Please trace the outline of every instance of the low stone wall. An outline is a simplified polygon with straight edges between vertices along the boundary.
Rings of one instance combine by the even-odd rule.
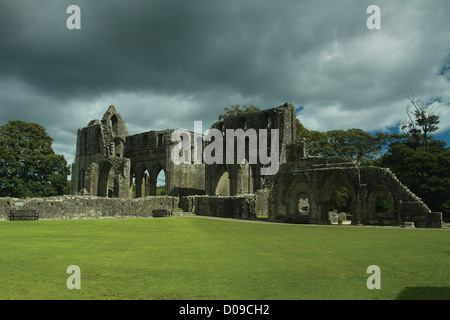
[[[20,199],[14,198],[0,198],[0,220],[8,220],[10,209],[20,209],[35,210],[39,215],[39,219],[85,219],[108,218],[133,217],[151,217],[153,209],[167,209],[174,215],[178,215],[178,201],[177,197],[164,196],[146,197],[133,199],[117,198],[111,198],[88,196],[61,196],[57,197]]]
[[[242,219],[256,219],[256,195],[252,195],[229,196],[190,196],[184,197],[184,201],[186,208],[195,215]]]
[[[253,194],[249,194],[234,196],[206,196],[202,195],[184,196],[180,197],[180,201],[179,206],[184,212],[188,212],[193,214],[207,216],[226,217],[244,219],[253,219],[257,216],[268,216],[268,199],[270,190],[263,189]]]

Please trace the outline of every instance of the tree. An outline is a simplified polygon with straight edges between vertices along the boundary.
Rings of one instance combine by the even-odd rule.
[[[63,155],[55,154],[52,148],[52,139],[46,132],[45,128],[36,123],[30,123],[20,120],[14,120],[0,127],[0,196],[5,197],[5,196],[21,198],[30,197],[41,197],[61,195],[67,190],[67,177],[71,172]]]
[[[224,120],[225,118],[234,116],[253,112],[260,111],[261,110],[257,107],[251,104],[247,104],[240,106],[242,105],[236,104],[238,105],[233,105],[229,107],[225,107],[225,113],[219,115],[219,120]]]
[[[450,166],[450,150],[446,145],[445,141],[436,140],[429,134],[438,130],[439,116],[429,106],[418,99],[410,98],[412,104],[414,109],[408,107],[406,111],[410,122],[404,123],[402,127],[404,134],[391,135],[387,152],[381,157],[380,166],[387,167],[391,169],[402,182],[409,187],[411,191],[421,198],[433,211],[439,211],[443,212],[446,219],[450,218],[450,172],[448,169]]]
[[[430,140],[429,134],[434,132],[438,129],[438,125],[440,122],[440,116],[435,114],[436,110],[426,103],[419,99],[414,99],[414,95],[412,98],[408,98],[413,106],[408,106],[406,112],[408,117],[408,121],[405,121],[402,126],[402,130],[407,134],[409,134],[413,142],[415,142],[419,145],[423,145],[427,148]]]
[[[297,130],[297,134],[299,138],[305,138],[307,144],[308,154],[312,156],[335,157],[339,157],[353,159],[359,162],[367,162],[373,160],[379,156],[384,145],[386,145],[386,140],[383,133],[378,133],[373,135],[360,129],[337,130],[333,130],[325,132],[317,131],[310,131],[306,129],[301,125],[300,130]]]
[[[340,157],[352,159],[362,163],[366,163],[375,159],[381,154],[381,150],[387,143],[387,135],[380,133],[373,135],[360,129],[339,130],[335,130],[324,132],[313,130],[309,130],[296,118],[296,137],[299,141],[305,137],[307,151],[310,156],[335,157]],[[261,110],[257,107],[248,103],[247,105],[234,105],[225,109],[225,113],[219,116],[219,121],[229,117],[259,111]]]
[[[441,143],[430,144],[428,147],[422,146],[414,148],[406,143],[396,142],[390,145],[387,153],[382,157],[381,166],[390,168],[402,182],[406,185],[429,206],[431,210],[444,212],[446,216],[450,214],[450,173],[448,169],[450,166],[450,150]]]

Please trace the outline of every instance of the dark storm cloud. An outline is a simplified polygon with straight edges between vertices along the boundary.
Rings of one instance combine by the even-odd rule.
[[[324,130],[353,127],[371,130],[387,128],[402,120],[407,95],[412,92],[425,98],[440,99],[443,119],[447,113],[450,97],[448,78],[449,23],[446,14],[450,9],[450,4],[447,0],[397,2],[377,0],[382,9],[382,30],[369,31],[366,26],[366,9],[374,1],[302,1],[238,0],[222,1],[204,0],[176,1],[172,0],[142,1],[19,0],[15,1],[0,0],[0,122],[18,118],[43,124],[55,139],[55,146],[69,158],[73,158],[76,130],[101,117],[110,104],[114,104],[125,120],[131,133],[177,127],[192,129],[194,120],[203,120],[205,127],[209,126],[228,105],[249,103],[264,108],[271,108],[289,101],[299,108],[302,121],[307,128]],[[67,7],[73,4],[81,8],[81,30],[66,29]],[[448,128],[450,123],[442,120],[441,127]]]
[[[1,29],[8,32],[1,43],[2,57],[0,67],[4,75],[20,77],[44,90],[64,96],[94,94],[112,90],[131,90],[151,88],[160,93],[188,92],[223,89],[237,90],[246,95],[259,93],[262,87],[272,86],[281,90],[290,88],[278,80],[294,71],[290,67],[289,62],[329,40],[338,32],[348,34],[352,29],[346,30],[344,23],[348,14],[337,14],[332,7],[301,5],[288,1],[125,1],[17,1],[13,4],[8,3],[2,12],[6,19],[2,22]],[[64,26],[68,15],[64,11],[70,3],[78,4],[82,11],[82,29],[78,31],[69,30]],[[317,10],[322,10],[323,20],[312,19]],[[331,29],[320,28],[322,24],[331,24]],[[364,6],[351,6],[361,12]],[[340,25],[340,30],[332,25]]]

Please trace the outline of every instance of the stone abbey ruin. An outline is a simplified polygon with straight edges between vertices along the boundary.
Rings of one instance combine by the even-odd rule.
[[[180,143],[171,139],[174,129],[146,132],[130,136],[124,121],[114,106],[110,106],[101,120],[93,120],[85,127],[78,130],[75,161],[72,166],[71,196],[31,199],[1,198],[0,203],[0,218],[6,219],[7,211],[16,208],[33,209],[40,213],[40,218],[63,219],[109,217],[148,217],[157,210],[164,210],[173,215],[188,214],[244,219],[254,219],[258,216],[267,216],[268,221],[309,224],[341,224],[398,226],[413,225],[417,227],[440,228],[442,224],[442,214],[433,212],[386,168],[360,166],[357,162],[346,159],[313,157],[308,156],[304,141],[299,141],[296,136],[296,110],[289,102],[281,106],[271,109],[226,118],[211,125],[211,129],[217,129],[224,133],[223,145],[227,144],[226,129],[269,129],[277,129],[279,146],[278,171],[272,175],[260,174],[264,164],[249,161],[250,151],[246,144],[245,160],[230,164],[224,161],[210,164],[194,162],[175,164],[171,157],[173,148],[179,148]],[[332,204],[333,193],[338,186],[344,187],[348,194],[348,212],[337,212]],[[163,170],[165,174],[166,196],[156,196],[157,176]],[[192,160],[198,151],[195,142],[199,135],[189,131]],[[201,140],[203,151],[209,143]],[[267,152],[271,146],[269,133]],[[378,204],[381,199],[385,205],[380,208]],[[187,151],[181,148],[179,153]],[[236,144],[235,140],[227,143]]]

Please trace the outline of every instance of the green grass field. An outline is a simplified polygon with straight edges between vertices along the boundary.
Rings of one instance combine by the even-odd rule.
[[[260,223],[192,217],[179,218],[34,221],[0,221],[0,299],[209,299],[254,299],[258,300],[291,299],[450,299],[450,230],[437,230],[298,225]],[[81,271],[81,289],[68,290],[66,283],[69,276],[65,271],[69,265],[78,265]],[[366,271],[369,265],[378,265],[381,271],[381,289],[369,290],[365,283],[370,275]]]

